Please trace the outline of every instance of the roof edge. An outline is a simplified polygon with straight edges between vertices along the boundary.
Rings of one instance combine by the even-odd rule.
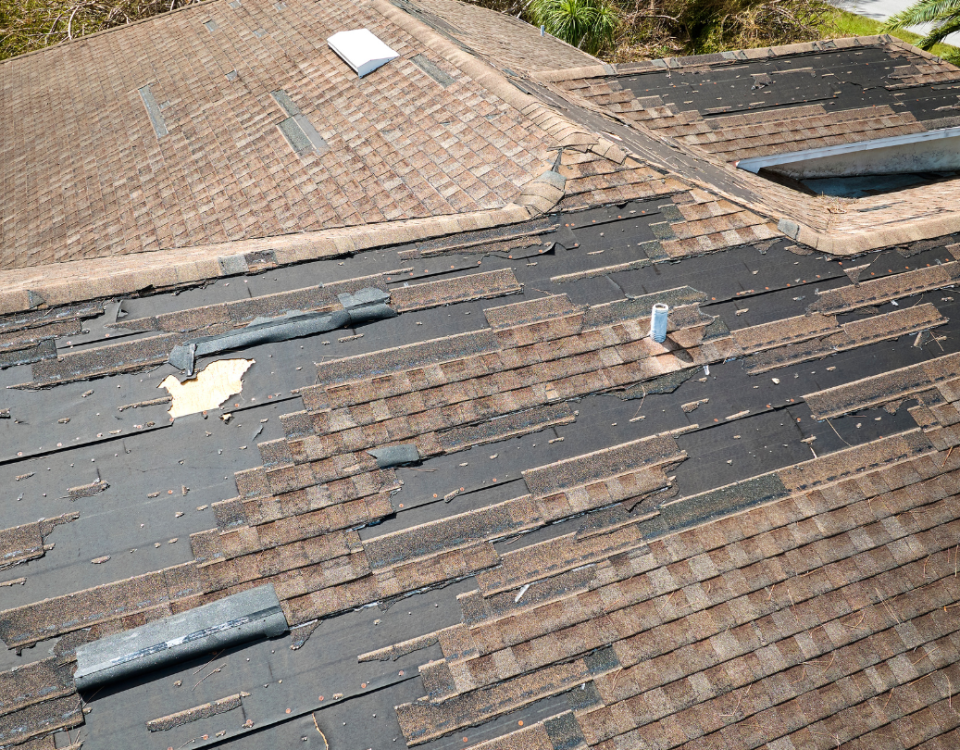
[[[607,64],[533,72],[527,74],[531,79],[546,83],[554,83],[606,76],[635,74],[737,61],[743,61],[852,48],[859,46],[867,47],[872,46],[891,45],[933,61],[946,62],[939,57],[888,34],[866,36],[844,37],[785,45],[728,51],[718,54],[660,58],[627,63]]]
[[[0,65],[7,64],[30,57],[60,49],[68,45],[75,45],[94,38],[117,32],[128,28],[162,19],[174,14],[213,4],[221,0],[198,0],[184,6],[120,25],[111,27],[95,32],[64,41],[0,60]]]
[[[920,241],[933,239],[960,232],[960,214],[939,214],[931,217],[886,226],[881,229],[874,228],[857,231],[819,231],[787,218],[781,219],[777,228],[792,239],[815,250],[839,257],[852,256],[874,250]]]
[[[524,221],[540,213],[544,204],[531,201],[529,206],[512,203],[498,209],[403,220],[367,225],[250,239],[210,245],[167,249],[151,252],[75,261],[0,271],[0,315],[134,293],[152,287],[160,289],[189,285],[248,272],[252,266],[259,270],[302,262],[340,257],[369,249],[418,241]]]

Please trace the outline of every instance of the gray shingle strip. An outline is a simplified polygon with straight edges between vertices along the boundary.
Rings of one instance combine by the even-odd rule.
[[[77,648],[78,669],[73,678],[79,689],[96,687],[203,653],[261,637],[275,637],[289,629],[272,584],[248,590],[179,614],[149,623],[138,629],[100,639]]]
[[[166,731],[241,707],[242,703],[242,698],[247,696],[247,693],[238,693],[217,700],[172,714],[148,721],[146,725],[150,732]]]
[[[73,512],[53,518],[5,529],[0,530],[0,569],[25,562],[36,558],[43,557],[45,552],[44,537],[50,534],[55,526],[74,521],[79,517],[79,513]]]
[[[446,87],[454,83],[454,79],[443,71],[434,63],[423,55],[419,54],[412,57],[410,60],[425,73],[442,86]]]
[[[0,742],[6,748],[23,745],[35,738],[40,742],[42,737],[58,730],[67,730],[84,723],[82,708],[83,704],[74,693],[33,704],[0,720]],[[24,746],[35,748],[37,744],[31,743]]]
[[[637,470],[645,466],[680,460],[684,457],[672,435],[656,435],[547,465],[539,468],[523,471],[522,475],[529,489],[535,496],[540,497]]]
[[[169,133],[163,116],[151,89],[152,83],[138,89],[151,123],[158,138],[165,136]]]
[[[0,717],[9,715],[30,705],[47,701],[73,693],[72,664],[56,657],[52,657],[18,667],[10,671],[0,672]]]
[[[416,463],[420,461],[420,455],[415,444],[402,444],[399,445],[368,449],[367,452],[374,456],[377,460],[378,467],[383,469],[406,464]]]
[[[941,382],[960,376],[960,354],[951,354],[918,364],[884,372],[880,375],[874,376],[804,395],[804,399],[816,419],[827,419],[879,405],[895,399],[914,397]]]
[[[195,362],[197,357],[269,343],[273,343],[397,316],[397,312],[384,302],[389,299],[389,294],[378,289],[368,288],[353,294],[348,293],[337,295],[345,309],[326,313],[307,313],[294,311],[276,318],[256,318],[245,328],[227,334],[197,338],[175,346],[168,359],[169,363],[186,373],[188,377],[193,375]]]
[[[280,122],[277,126],[296,154],[301,155],[313,150],[313,146],[309,139],[299,125],[294,117],[290,117]]]
[[[272,97],[288,116],[288,118],[279,123],[278,127],[298,156],[311,151],[325,151],[329,149],[328,145],[310,121],[302,113],[298,106],[284,90],[280,89],[271,92]]]
[[[285,91],[280,89],[271,92],[271,95],[279,106],[284,110],[288,116],[292,117],[301,113],[299,108]]]

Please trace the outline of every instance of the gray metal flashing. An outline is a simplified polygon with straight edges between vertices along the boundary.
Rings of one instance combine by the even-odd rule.
[[[304,115],[299,114],[292,117],[310,143],[315,151],[325,151],[329,149],[329,146],[312,124]]]
[[[221,649],[257,638],[278,636],[289,629],[278,598],[272,585],[265,585],[236,594],[209,604],[149,623],[139,628],[106,637],[76,648],[78,668],[73,677],[78,689],[93,688],[194,657],[210,651]]]
[[[849,154],[878,149],[889,148],[942,139],[960,138],[960,127],[948,128],[843,144],[774,155],[744,159],[734,163],[737,168],[755,173],[764,168],[805,161]]]
[[[138,90],[147,112],[149,118],[158,138],[165,136],[168,132],[164,119],[159,106],[152,92],[151,88],[152,83],[138,89]]]
[[[328,145],[310,121],[303,115],[299,113],[299,109],[282,91],[274,92],[274,97],[290,116],[278,124],[279,129],[295,152],[300,155],[313,151],[325,151],[329,149]],[[280,98],[278,94],[284,95]]]

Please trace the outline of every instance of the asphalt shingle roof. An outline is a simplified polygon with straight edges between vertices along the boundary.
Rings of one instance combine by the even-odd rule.
[[[953,181],[843,203],[846,212],[730,165],[755,149],[791,149],[815,139],[928,127],[956,84],[956,70],[882,37],[611,67],[498,15],[440,0],[347,6],[239,3],[216,2],[1,64],[4,109],[49,129],[2,183],[24,186],[3,210],[4,270],[0,271],[0,488],[0,746],[28,750],[232,747],[564,749],[865,748],[953,750],[960,730],[957,545],[960,540],[960,300],[954,294],[960,260]],[[78,647],[259,586],[273,587],[290,630],[78,693],[73,677]],[[327,32],[363,22],[402,56],[359,82],[323,44]],[[63,70],[50,90],[65,90],[102,52],[118,62],[91,86],[105,93],[66,107],[33,98],[34,81]],[[299,158],[276,126],[296,107],[331,148]],[[794,75],[816,89],[831,66],[853,71],[838,95],[814,102],[799,88],[752,111]],[[154,152],[153,175],[180,173],[192,199],[178,189],[152,204],[138,158]],[[213,338],[234,347],[196,356],[196,379],[168,362],[172,350]],[[248,196],[217,203],[214,189],[256,161]],[[668,337],[661,345],[648,336],[653,303],[670,305]],[[169,134],[158,136],[138,89],[149,84]],[[82,210],[97,175],[113,175],[112,189]],[[183,246],[156,239],[183,215]],[[19,123],[0,147],[17,154],[27,128]],[[242,211],[258,223],[234,238],[227,228]],[[735,86],[712,114],[708,91]],[[300,193],[306,219],[284,209]],[[297,328],[320,317],[340,327]],[[143,37],[157,52],[133,55]],[[754,89],[755,73],[777,81]],[[332,170],[332,154],[354,166]]]

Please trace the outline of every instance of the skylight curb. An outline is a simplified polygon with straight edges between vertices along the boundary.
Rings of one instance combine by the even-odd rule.
[[[960,138],[960,126],[935,130],[927,130],[908,134],[822,147],[818,148],[743,159],[733,163],[737,168],[757,174],[763,168],[793,164],[799,162],[866,151],[937,140]]]

